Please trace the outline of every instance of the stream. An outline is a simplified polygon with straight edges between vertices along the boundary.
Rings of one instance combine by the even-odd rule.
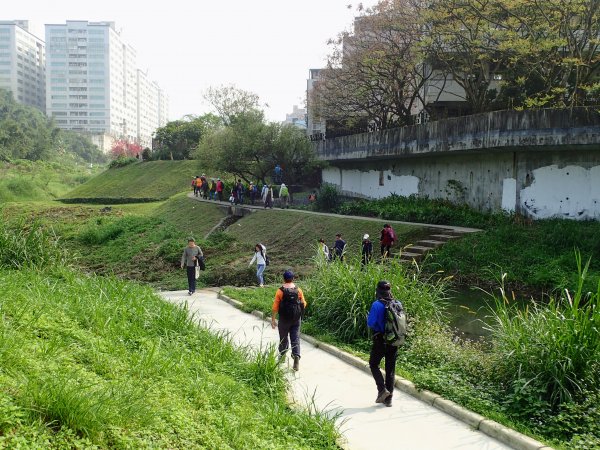
[[[486,328],[485,322],[489,319],[491,312],[490,308],[494,306],[495,302],[494,298],[487,293],[479,289],[466,286],[453,286],[448,292],[449,297],[448,302],[447,313],[450,318],[450,326],[456,330],[456,335],[462,338],[473,340],[483,340],[491,334]],[[523,297],[516,300],[520,306],[524,306],[532,300]]]

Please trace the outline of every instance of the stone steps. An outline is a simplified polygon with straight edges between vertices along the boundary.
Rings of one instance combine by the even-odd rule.
[[[433,234],[435,235],[430,235],[429,237],[439,241],[442,241],[447,242],[454,239],[458,239],[462,236],[458,235],[450,234]]]
[[[451,229],[439,231],[435,234],[431,234],[425,239],[417,241],[415,245],[409,245],[404,248],[400,255],[400,260],[404,262],[422,261],[429,252],[438,248],[448,242],[462,237],[467,234],[471,233],[471,231],[451,230]]]
[[[421,240],[416,242],[417,246],[421,246],[428,247],[437,248],[445,244],[445,241],[437,240],[433,240],[425,239],[427,240]]]

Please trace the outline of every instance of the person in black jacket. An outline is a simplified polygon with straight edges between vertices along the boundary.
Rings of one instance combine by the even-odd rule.
[[[369,234],[365,234],[363,237],[361,256],[362,256],[361,262],[363,266],[367,264],[372,260],[373,252],[373,245],[369,238]]]
[[[344,259],[344,253],[346,245],[346,243],[342,238],[341,234],[336,234],[336,239],[333,246],[333,259],[337,258],[341,261],[345,260]]]

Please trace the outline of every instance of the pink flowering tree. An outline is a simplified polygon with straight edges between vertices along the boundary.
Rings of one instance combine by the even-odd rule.
[[[116,140],[111,148],[110,153],[112,159],[125,158],[131,158],[129,157],[137,158],[138,156],[143,150],[142,146],[136,143],[128,141],[124,139]]]

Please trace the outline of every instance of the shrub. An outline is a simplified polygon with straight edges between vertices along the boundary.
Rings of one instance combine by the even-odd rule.
[[[119,156],[118,158],[114,160],[109,163],[109,169],[112,169],[122,167],[138,162],[138,159],[134,157],[129,157]]]
[[[589,261],[582,270],[580,253],[576,254],[579,277],[578,288],[571,294],[568,290],[559,298],[551,297],[547,304],[534,303],[524,310],[520,310],[513,306],[504,294],[497,301],[496,307],[492,314],[493,321],[492,330],[494,341],[494,351],[497,355],[501,365],[498,372],[507,384],[509,400],[518,403],[530,403],[539,398],[548,402],[555,407],[565,402],[570,401],[586,388],[596,388],[600,382],[600,374],[595,368],[596,361],[600,360],[600,315],[598,311],[600,296],[600,283],[596,292],[585,294],[583,288],[589,266]]]
[[[414,195],[405,197],[393,194],[383,199],[371,200],[357,200],[343,203],[337,207],[336,212],[341,214],[379,217],[383,219],[446,225],[455,225],[484,228],[501,223],[510,222],[510,216],[504,213],[498,213],[480,212],[466,205],[459,205],[446,200],[436,199],[432,200]]]
[[[315,204],[315,208],[320,211],[331,212],[335,211],[339,207],[340,203],[339,193],[336,187],[332,185],[328,184],[324,184],[319,191]]]

